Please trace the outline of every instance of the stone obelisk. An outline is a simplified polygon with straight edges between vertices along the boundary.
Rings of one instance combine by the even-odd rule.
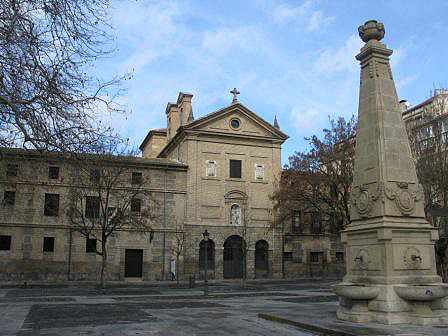
[[[335,291],[340,297],[340,304],[337,314],[339,319],[360,322],[431,324],[446,324],[448,320],[447,285],[441,283],[440,277],[436,274],[434,244],[438,237],[438,231],[425,220],[423,190],[418,181],[406,131],[399,107],[397,95],[389,61],[392,51],[380,42],[385,33],[383,24],[371,19],[358,28],[360,37],[365,43],[356,57],[361,66],[358,118],[358,127],[356,139],[354,175],[351,194],[351,224],[342,232],[342,240],[345,244],[347,272],[342,283],[335,287]]]

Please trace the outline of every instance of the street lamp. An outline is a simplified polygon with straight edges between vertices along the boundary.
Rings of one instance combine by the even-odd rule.
[[[207,296],[208,294],[208,286],[207,273],[208,269],[207,265],[208,257],[208,243],[209,233],[206,229],[203,233],[203,237],[205,244],[205,272],[204,291],[204,296]]]

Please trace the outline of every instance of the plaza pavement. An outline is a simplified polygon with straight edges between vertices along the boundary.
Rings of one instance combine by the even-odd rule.
[[[400,326],[385,326],[374,324],[356,324],[336,320],[337,297],[331,292],[331,285],[337,281],[318,281],[267,280],[263,281],[248,281],[246,287],[242,290],[240,281],[218,281],[210,283],[210,295],[204,298],[201,283],[194,288],[189,288],[182,282],[178,288],[175,282],[139,283],[112,283],[104,292],[92,284],[81,283],[53,284],[31,284],[23,285],[7,283],[0,284],[0,336],[21,336],[36,335],[59,336],[90,335],[124,336],[137,335],[141,336],[156,335],[165,336],[192,335],[345,335],[392,335],[401,336],[448,335],[448,328]]]

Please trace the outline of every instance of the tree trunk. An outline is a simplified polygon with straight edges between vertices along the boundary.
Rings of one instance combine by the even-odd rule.
[[[243,247],[243,270],[241,286],[244,289],[246,286],[246,267],[246,258],[247,252]]]
[[[106,243],[104,239],[102,242],[102,256],[101,275],[101,279],[100,277],[101,283],[101,288],[104,289],[106,288],[106,276],[107,262],[107,258]]]
[[[179,272],[180,274],[179,269],[179,254],[177,254],[176,257],[176,277],[177,287],[179,287]]]

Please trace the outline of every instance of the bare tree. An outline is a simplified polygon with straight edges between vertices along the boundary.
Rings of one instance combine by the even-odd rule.
[[[256,243],[260,240],[269,240],[268,237],[273,234],[273,226],[269,225],[264,228],[256,228],[254,227],[250,228],[248,224],[249,220],[246,206],[243,207],[242,220],[241,225],[235,227],[235,234],[242,238],[242,245],[241,249],[242,255],[242,264],[243,268],[242,272],[241,287],[244,288],[246,287],[247,279],[247,266],[250,249],[255,249]],[[253,270],[256,272],[256,269]]]
[[[419,180],[423,187],[425,194],[425,210],[427,218],[433,225],[439,228],[439,239],[436,243],[436,254],[439,271],[445,282],[448,280],[447,264],[448,230],[448,104],[448,94],[446,90],[435,90],[423,108],[417,116],[406,120],[406,125],[411,147],[416,164],[416,169]]]
[[[180,276],[179,271],[180,265],[179,261],[182,254],[183,253],[186,241],[185,237],[185,233],[180,227],[176,228],[176,232],[174,234],[174,244],[171,245],[171,249],[172,253],[176,256],[176,275],[177,285],[179,285]]]
[[[332,218],[327,223],[332,226],[332,231],[338,231],[350,222],[349,205],[349,197],[353,174],[353,165],[356,127],[356,120],[353,116],[348,122],[342,117],[335,120],[330,120],[330,128],[322,130],[325,138],[321,139],[314,134],[309,140],[310,150],[306,152],[297,152],[289,158],[289,164],[285,165],[280,181],[272,197],[277,215],[275,223],[282,225],[287,220],[291,218],[294,209],[311,209],[318,212],[325,217]]]
[[[110,54],[114,50],[111,46],[112,38],[108,12],[109,0],[3,0],[0,9],[0,147],[13,147],[34,148],[40,150],[91,151],[90,146],[103,136],[111,132],[110,128],[101,124],[101,113],[123,110],[113,101],[120,89],[116,86],[124,78],[113,78],[103,81],[92,76],[94,62],[99,58]]]
[[[88,240],[92,239],[89,247],[96,253],[102,257],[101,272],[101,287],[105,289],[108,254],[107,245],[108,240],[113,234],[124,230],[143,234],[151,232],[151,224],[156,220],[155,211],[155,204],[149,189],[149,183],[140,172],[135,172],[133,165],[140,159],[128,155],[124,156],[115,156],[103,154],[89,155],[77,156],[73,166],[76,172],[76,177],[70,192],[71,201],[67,213],[72,229],[78,232]],[[99,247],[95,243],[99,241]]]

